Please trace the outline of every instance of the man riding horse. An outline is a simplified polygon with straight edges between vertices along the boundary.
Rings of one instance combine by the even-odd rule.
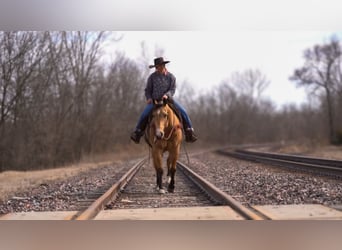
[[[145,90],[145,95],[147,102],[147,104],[139,119],[134,132],[132,133],[130,138],[136,143],[139,143],[141,137],[144,133],[148,120],[149,115],[153,108],[153,100],[157,100],[166,99],[172,100],[177,110],[180,111],[183,124],[183,128],[185,133],[185,138],[186,142],[195,142],[197,138],[194,132],[190,118],[187,113],[185,109],[177,102],[173,98],[176,88],[176,79],[174,75],[167,70],[165,65],[171,61],[164,61],[163,57],[159,57],[154,59],[154,65],[150,65],[149,68],[155,68],[156,70],[148,77],[147,84]]]

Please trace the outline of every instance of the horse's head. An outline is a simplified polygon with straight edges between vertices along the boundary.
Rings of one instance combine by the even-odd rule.
[[[163,139],[165,135],[165,130],[169,125],[170,113],[170,109],[165,101],[154,101],[154,107],[152,113],[151,127],[153,128],[155,137],[158,139]]]

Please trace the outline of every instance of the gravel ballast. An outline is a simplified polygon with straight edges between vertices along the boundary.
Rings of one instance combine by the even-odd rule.
[[[342,204],[342,184],[340,180],[333,179],[326,177],[316,176],[305,173],[298,172],[262,164],[239,160],[233,158],[212,153],[206,153],[190,157],[190,168],[197,172],[218,187],[245,205],[270,205],[293,204],[321,204],[329,206]],[[188,162],[184,159],[184,163]]]
[[[28,189],[26,192],[16,194],[6,201],[0,204],[0,214],[3,214],[17,212],[40,211],[77,211],[84,208],[84,206],[92,202],[92,199],[103,194],[108,189],[117,181],[120,179],[123,174],[137,162],[137,160],[133,160],[118,164],[113,164],[86,171],[78,175],[62,180],[54,181],[50,181]]]
[[[190,163],[189,167],[240,202],[246,206],[261,205],[306,204],[320,204],[330,206],[341,206],[342,202],[342,184],[340,180],[303,173],[284,169],[267,165],[240,160],[210,152],[206,152],[199,154],[190,156]],[[0,204],[0,215],[12,212],[45,211],[73,211],[81,209],[80,200],[86,201],[103,192],[122,176],[124,172],[134,165],[138,160],[132,160],[123,163],[105,166],[95,169],[90,170],[79,175],[62,180],[47,182],[35,187],[29,188],[26,192],[18,193],[13,196],[9,199]],[[187,160],[183,155],[180,160],[187,165]]]

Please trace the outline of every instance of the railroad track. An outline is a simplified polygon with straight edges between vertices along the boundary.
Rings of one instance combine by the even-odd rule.
[[[244,206],[230,196],[223,192],[194,172],[181,162],[178,162],[176,176],[176,188],[174,193],[169,193],[162,195],[155,191],[155,181],[154,170],[152,166],[147,164],[145,158],[136,164],[125,174],[112,187],[96,200],[86,209],[78,213],[71,219],[78,220],[87,220],[95,218],[98,213],[103,210],[118,209],[169,207],[181,207],[212,206],[227,205],[244,219],[251,220],[260,220],[264,218],[256,212]]]
[[[235,150],[216,150],[217,153],[224,155],[230,156],[236,158],[255,162],[264,163],[296,170],[335,178],[342,179],[342,161],[317,158],[311,157],[307,157],[295,155],[284,154],[280,154],[261,152],[252,151],[241,149],[237,149]]]
[[[336,213],[336,209],[316,204],[284,206],[266,205],[254,205],[247,202],[245,206],[197,174],[192,169],[197,169],[196,165],[191,168],[178,161],[176,176],[176,187],[174,193],[159,194],[155,189],[156,185],[155,171],[151,163],[146,159],[135,160],[117,168],[105,168],[99,172],[88,174],[86,180],[84,177],[75,179],[75,182],[67,182],[48,190],[52,193],[56,190],[62,190],[65,185],[78,192],[70,192],[70,196],[60,196],[56,198],[70,200],[65,210],[45,210],[41,213],[37,212],[10,213],[3,215],[0,219],[34,219],[95,220],[160,219],[233,219],[259,220],[266,219],[303,219],[322,218],[337,219],[342,218],[342,213]],[[249,160],[265,162],[266,157],[263,153],[247,154],[245,148],[233,151],[218,151],[219,153]],[[206,165],[202,164],[202,174],[206,175]],[[289,158],[282,158],[281,163],[291,162]],[[339,164],[335,162],[330,168],[338,168]],[[26,203],[22,200],[24,208],[33,203]],[[82,190],[77,188],[81,185],[88,187]],[[306,162],[305,164],[315,165],[315,162]],[[23,197],[27,200],[32,200],[32,197]],[[39,202],[45,202],[45,197]],[[208,178],[212,178],[209,171]],[[300,157],[302,161],[306,157]],[[255,160],[256,155],[260,158]],[[223,175],[228,172],[224,170]],[[32,204],[39,204],[38,201]],[[306,214],[300,213],[306,211]]]

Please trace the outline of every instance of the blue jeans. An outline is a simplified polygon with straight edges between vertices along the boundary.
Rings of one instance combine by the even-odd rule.
[[[187,113],[185,109],[180,104],[173,100],[173,102],[175,106],[180,112],[182,117],[183,123],[184,124],[185,122],[185,128],[183,129],[192,128],[192,124],[190,118]],[[143,130],[146,128],[142,128],[143,121],[147,119],[153,108],[153,104],[147,104],[140,117],[136,126],[136,130]]]

